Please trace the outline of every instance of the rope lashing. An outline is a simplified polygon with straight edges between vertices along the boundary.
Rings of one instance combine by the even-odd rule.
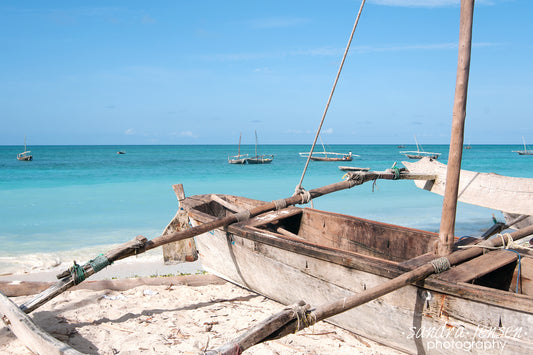
[[[250,218],[251,215],[249,211],[248,210],[244,210],[240,212],[239,212],[233,215],[236,217],[237,221],[237,222],[241,222],[246,220]]]
[[[106,258],[103,254],[99,254],[95,259],[89,261],[88,263],[92,268],[94,271],[96,273],[103,269],[111,264],[111,263],[107,257]]]
[[[85,269],[74,261],[73,265],[70,269],[71,276],[73,280],[75,285],[77,285],[84,281],[86,278],[86,274]]]
[[[449,260],[445,257],[441,257],[430,261],[430,263],[433,267],[436,274],[437,274],[441,273],[450,269],[451,265]]]
[[[303,301],[299,301],[296,305],[285,308],[287,310],[291,310],[296,317],[297,325],[296,332],[309,326],[316,323],[316,315],[313,323],[313,318],[310,313],[309,310],[311,306]]]
[[[393,167],[387,170],[392,173],[393,173],[393,180],[398,180],[400,177],[400,168],[396,167]]]
[[[281,199],[272,201],[275,205],[277,211],[278,210],[285,208],[287,205],[287,203],[285,199]]]
[[[295,195],[300,195],[301,199],[300,205],[301,204],[306,204],[310,202],[312,198],[310,192],[305,190],[303,187],[299,186],[297,186],[295,190],[294,196]]]

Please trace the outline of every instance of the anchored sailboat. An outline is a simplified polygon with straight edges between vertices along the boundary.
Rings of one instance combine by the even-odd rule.
[[[429,152],[424,151],[422,147],[419,145],[417,140],[416,135],[414,136],[417,149],[416,151],[400,151],[400,153],[404,155],[410,159],[420,159],[424,157],[428,157],[434,159],[438,159],[439,155],[441,155],[441,153]]]
[[[32,152],[27,150],[26,141],[26,136],[24,139],[24,150],[23,152],[18,154],[17,156],[17,160],[22,161],[31,161],[33,160],[33,156],[30,153]]]
[[[523,150],[513,151],[514,152],[518,153],[520,155],[533,155],[533,150],[528,149],[528,147],[526,145],[524,137],[522,135],[522,137],[524,148]]]
[[[274,157],[273,155],[264,154],[262,155],[258,155],[258,151],[257,146],[258,146],[257,139],[257,133],[255,130],[255,156],[250,158],[247,158],[246,161],[249,164],[268,164],[272,162]]]
[[[241,142],[241,133],[239,136],[238,153],[237,155],[228,157],[228,163],[233,164],[245,164],[247,159],[247,154],[243,155],[240,154]]]

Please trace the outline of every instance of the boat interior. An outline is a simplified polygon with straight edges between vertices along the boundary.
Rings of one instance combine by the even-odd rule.
[[[309,208],[288,207],[281,210],[269,212],[231,226],[227,230],[239,229],[244,233],[238,233],[254,240],[269,243],[268,238],[276,238],[276,245],[284,248],[282,241],[298,246],[298,252],[304,252],[308,248],[313,250],[313,256],[317,256],[317,249],[330,254],[344,255],[343,260],[356,256],[362,260],[366,260],[377,265],[393,266],[401,270],[407,271],[435,259],[433,249],[439,234],[364,219],[340,214],[321,211]],[[498,250],[485,254],[454,267],[436,277],[441,280],[453,283],[466,283],[533,296],[533,285],[531,281],[533,274],[533,256],[528,252],[519,253],[506,250]],[[204,195],[205,199],[197,200],[193,207],[195,218],[206,221],[215,217],[223,217],[245,209],[251,209],[264,202],[228,195]],[[478,238],[470,238],[463,240],[458,240],[456,246],[478,242]]]

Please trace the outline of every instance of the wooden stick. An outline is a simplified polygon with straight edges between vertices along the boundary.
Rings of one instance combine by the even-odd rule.
[[[285,310],[267,319],[247,332],[216,350],[206,352],[210,355],[219,354],[226,355],[240,353],[252,346],[261,342],[279,338],[298,331],[312,325],[317,322],[341,313],[378,298],[405,286],[424,279],[436,272],[435,267],[431,262],[425,264],[377,286],[339,300],[318,306],[314,311],[308,311],[311,306],[300,300],[297,306],[292,308],[292,313]],[[475,247],[457,251],[447,256],[450,265],[456,265],[483,254],[484,247]],[[513,240],[518,240],[527,236],[533,234],[533,225],[509,234]],[[479,246],[490,247],[500,247],[503,241],[500,237],[479,243]],[[283,323],[278,328],[272,325]],[[290,320],[285,317],[292,316]],[[283,322],[278,321],[283,318]]]
[[[436,246],[436,253],[441,256],[449,255],[453,250],[454,238],[454,230],[456,214],[463,145],[464,137],[464,125],[465,121],[468,85],[471,51],[472,31],[474,0],[462,0],[461,5],[459,46],[456,84],[453,113],[451,138],[449,152],[446,182],[441,221],[439,233],[439,241]]]
[[[150,240],[142,236],[138,236],[132,240],[108,252],[104,255],[110,263],[130,256],[137,255],[151,249],[176,241],[190,238],[210,231],[215,229],[239,222],[269,211],[274,210],[283,205],[287,206],[307,203],[312,199],[334,192],[350,188],[356,185],[355,180],[349,179],[344,181],[309,190],[307,194],[296,194],[290,197],[277,201],[269,202],[246,211],[242,211],[238,213],[187,229],[163,235]],[[58,275],[59,281],[54,285],[43,291],[19,307],[26,313],[30,313],[41,305],[52,299],[76,284],[75,280],[70,274],[70,269]],[[85,271],[85,277],[89,277],[96,272],[88,262],[83,267]]]
[[[38,326],[14,303],[2,293],[0,291],[0,317],[4,322],[18,338],[24,341],[24,345],[28,347],[33,352],[37,354],[47,354],[82,355],[82,353],[53,337]]]

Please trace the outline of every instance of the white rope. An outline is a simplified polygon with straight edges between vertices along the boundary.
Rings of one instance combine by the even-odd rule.
[[[520,249],[533,250],[531,247],[515,242],[512,237],[508,232],[503,234],[498,234],[495,236],[501,238],[502,242],[502,246],[489,246],[482,243],[473,245],[458,246],[458,248],[466,249],[467,248],[473,248],[477,247],[491,250],[506,249]],[[507,237],[507,245],[506,241],[505,237]]]

